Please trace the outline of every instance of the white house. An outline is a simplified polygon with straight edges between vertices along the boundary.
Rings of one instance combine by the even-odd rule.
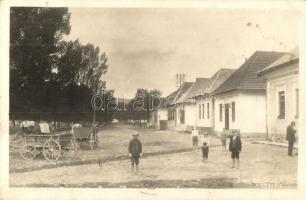
[[[258,72],[258,76],[266,80],[267,82],[266,94],[267,114],[267,125],[269,136],[274,136],[284,138],[286,135],[286,128],[290,123],[292,121],[296,121],[296,127],[298,127],[299,107],[299,86],[298,82],[299,70],[299,58],[298,47],[290,52],[284,55],[270,65]]]
[[[257,72],[269,65],[285,54],[281,52],[273,52],[257,51],[248,59],[225,81],[216,89],[211,94],[211,96],[214,100],[215,107],[214,114],[214,127],[217,134],[221,132],[225,129],[239,129],[243,136],[265,136],[267,131],[266,122],[266,83],[261,77],[257,77]]]
[[[177,100],[181,98],[181,96],[185,94],[188,89],[192,86],[193,82],[184,82],[178,89],[166,97],[166,103],[168,111],[168,127],[180,130],[184,130],[185,128],[185,114],[187,109],[187,113],[191,113],[190,112],[188,104],[190,103],[183,104],[181,103],[177,104]]]
[[[194,98],[193,98],[198,92],[201,87],[201,85],[204,85],[210,79],[206,78],[196,78],[196,80],[185,93],[180,96],[181,97],[176,100],[176,109],[179,110],[180,116],[180,123],[176,126],[181,130],[190,131],[193,126],[196,126],[196,106],[195,108],[196,102]]]
[[[153,128],[158,128],[156,129],[164,130],[168,128],[168,110],[165,98],[159,98],[157,103],[156,101],[156,108],[152,108],[152,109],[150,113],[150,126],[153,126]]]
[[[152,124],[154,128],[160,129],[162,130],[167,129],[168,125],[168,112],[167,108],[163,107],[161,107],[161,108],[154,110],[149,114],[151,114],[150,119],[150,123]]]
[[[214,129],[214,114],[215,106],[213,98],[210,97],[210,93],[213,91],[223,83],[235,70],[233,69],[220,69],[210,78],[202,82],[199,87],[198,90],[193,97],[194,98],[196,103],[195,106],[195,119],[196,127],[202,131],[200,132],[205,132],[209,134],[212,134]]]

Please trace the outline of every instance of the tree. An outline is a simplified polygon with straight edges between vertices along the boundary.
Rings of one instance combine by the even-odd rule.
[[[146,89],[140,88],[136,91],[135,97],[129,102],[128,106],[128,110],[130,114],[131,114],[133,119],[144,119],[149,120],[152,109],[156,108],[159,106],[161,99],[161,92],[155,89],[150,91]]]
[[[95,94],[99,92],[100,90],[105,89],[105,82],[102,81],[102,77],[107,71],[108,66],[107,63],[107,58],[105,53],[100,53],[100,48],[96,47],[92,44],[83,45],[77,40],[73,41],[63,42],[60,44],[62,51],[58,60],[57,64],[58,74],[58,78],[60,82],[64,85],[75,83],[81,85],[85,85],[92,89]]]
[[[59,51],[59,43],[65,34],[69,34],[70,30],[70,26],[69,22],[70,18],[70,14],[67,8],[30,8],[13,7],[10,11],[10,18],[11,22],[10,31],[10,100],[10,112],[29,112],[30,109],[33,113],[40,110],[44,100],[44,89],[48,81],[52,75],[53,58],[56,58],[57,54]]]
[[[90,121],[92,117],[91,97],[96,94],[100,94],[105,90],[108,97],[112,98],[112,92],[106,91],[106,83],[102,79],[103,74],[107,73],[107,57],[104,52],[100,52],[100,48],[91,44],[82,45],[79,40],[71,41],[64,41],[63,36],[70,33],[70,14],[67,8],[11,8],[10,57],[10,116],[13,120],[16,116],[23,119],[46,120],[67,120],[71,121],[86,120]],[[112,116],[109,114],[104,118],[108,120]]]

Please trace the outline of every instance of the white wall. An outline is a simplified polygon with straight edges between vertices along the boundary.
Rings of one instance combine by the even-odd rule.
[[[180,104],[176,104],[176,113],[177,113],[176,117],[177,123],[175,127],[176,129],[181,130],[187,130],[188,126],[194,126],[195,124],[195,103],[178,103]],[[180,123],[180,110],[184,110],[185,114],[185,121],[184,123]]]
[[[298,127],[298,119],[296,115],[297,112],[296,107],[296,95],[295,90],[299,88],[297,69],[298,71],[297,63],[290,66],[274,72],[267,75],[267,104],[268,126],[268,132],[270,136],[275,135],[282,136],[280,137],[285,137],[286,133],[286,129],[288,125],[289,125],[291,121],[296,121],[296,127]],[[279,107],[278,92],[280,91],[285,91],[285,119],[278,119],[279,111]]]
[[[195,121],[195,104],[193,103],[189,103],[184,105],[185,115],[185,125],[190,126],[195,126],[196,122]]]
[[[168,120],[168,111],[165,109],[159,109],[158,112],[158,120]]]
[[[208,127],[212,128],[213,126],[213,119],[214,115],[213,110],[213,102],[211,98],[204,99],[204,98],[202,99],[197,99],[195,107],[195,112],[196,112],[195,116],[196,120],[196,126],[199,127]],[[207,114],[208,116],[207,109],[208,111],[207,105],[208,102],[209,104],[209,118],[208,118]],[[199,105],[201,105],[201,118],[199,115]],[[204,105],[204,119],[203,116],[203,103]]]
[[[236,91],[236,92],[227,93],[224,95],[216,96],[215,101],[215,110],[214,114],[215,118],[215,131],[222,132],[225,127],[225,104],[229,102],[230,106],[232,102],[235,102],[235,121],[232,120],[232,107],[229,108],[229,129],[240,129],[241,134],[250,135],[256,134],[264,136],[266,135],[266,99],[264,93],[252,92],[244,92],[240,91],[240,92]],[[219,104],[222,104],[222,121],[220,121],[220,117]]]

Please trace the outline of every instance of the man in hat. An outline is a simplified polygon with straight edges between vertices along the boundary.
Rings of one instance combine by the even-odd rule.
[[[239,169],[240,165],[239,158],[239,154],[241,151],[242,144],[241,143],[240,133],[238,132],[232,132],[232,136],[230,138],[229,151],[231,152],[231,156],[233,164],[232,163],[232,168],[235,168],[235,158],[237,161],[237,166]]]
[[[287,128],[286,140],[288,140],[288,156],[292,156],[292,154],[294,143],[296,140],[295,135],[296,131],[294,127],[295,127],[295,123],[293,120],[290,125]]]
[[[133,173],[134,171],[134,166],[136,166],[136,172],[138,171],[139,159],[142,155],[142,146],[141,142],[138,138],[139,135],[138,132],[134,131],[132,135],[133,135],[133,139],[129,141],[129,155],[131,158],[131,169]]]

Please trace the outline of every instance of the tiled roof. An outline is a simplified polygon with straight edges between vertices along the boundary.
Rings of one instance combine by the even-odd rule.
[[[256,51],[251,57],[242,64],[240,68],[235,71],[227,80],[211,93],[211,95],[215,95],[220,94],[234,90],[238,89],[255,90],[265,90],[266,85],[264,80],[262,78],[258,77],[257,76],[257,72],[272,63],[283,55],[284,55],[284,52],[272,52],[260,51]]]
[[[188,90],[178,99],[176,103],[188,102],[192,102],[195,101],[191,98],[195,96],[199,91],[205,84],[206,86],[209,81],[209,79],[207,78],[196,78],[196,80]]]
[[[289,52],[284,54],[284,55],[279,58],[274,62],[268,66],[258,72],[258,76],[262,76],[261,75],[273,70],[274,70],[282,66],[286,66],[286,64],[296,61],[298,61],[299,57],[299,51],[297,46],[296,48],[295,48]]]
[[[184,82],[178,89],[170,94],[166,97],[168,101],[171,100],[172,102],[176,102],[188,89],[192,86],[193,82]]]
[[[234,69],[225,69],[221,68],[207,81],[206,82],[201,84],[200,87],[193,97],[194,97],[198,96],[203,95],[206,93],[208,94],[215,90],[218,87],[236,70]]]

